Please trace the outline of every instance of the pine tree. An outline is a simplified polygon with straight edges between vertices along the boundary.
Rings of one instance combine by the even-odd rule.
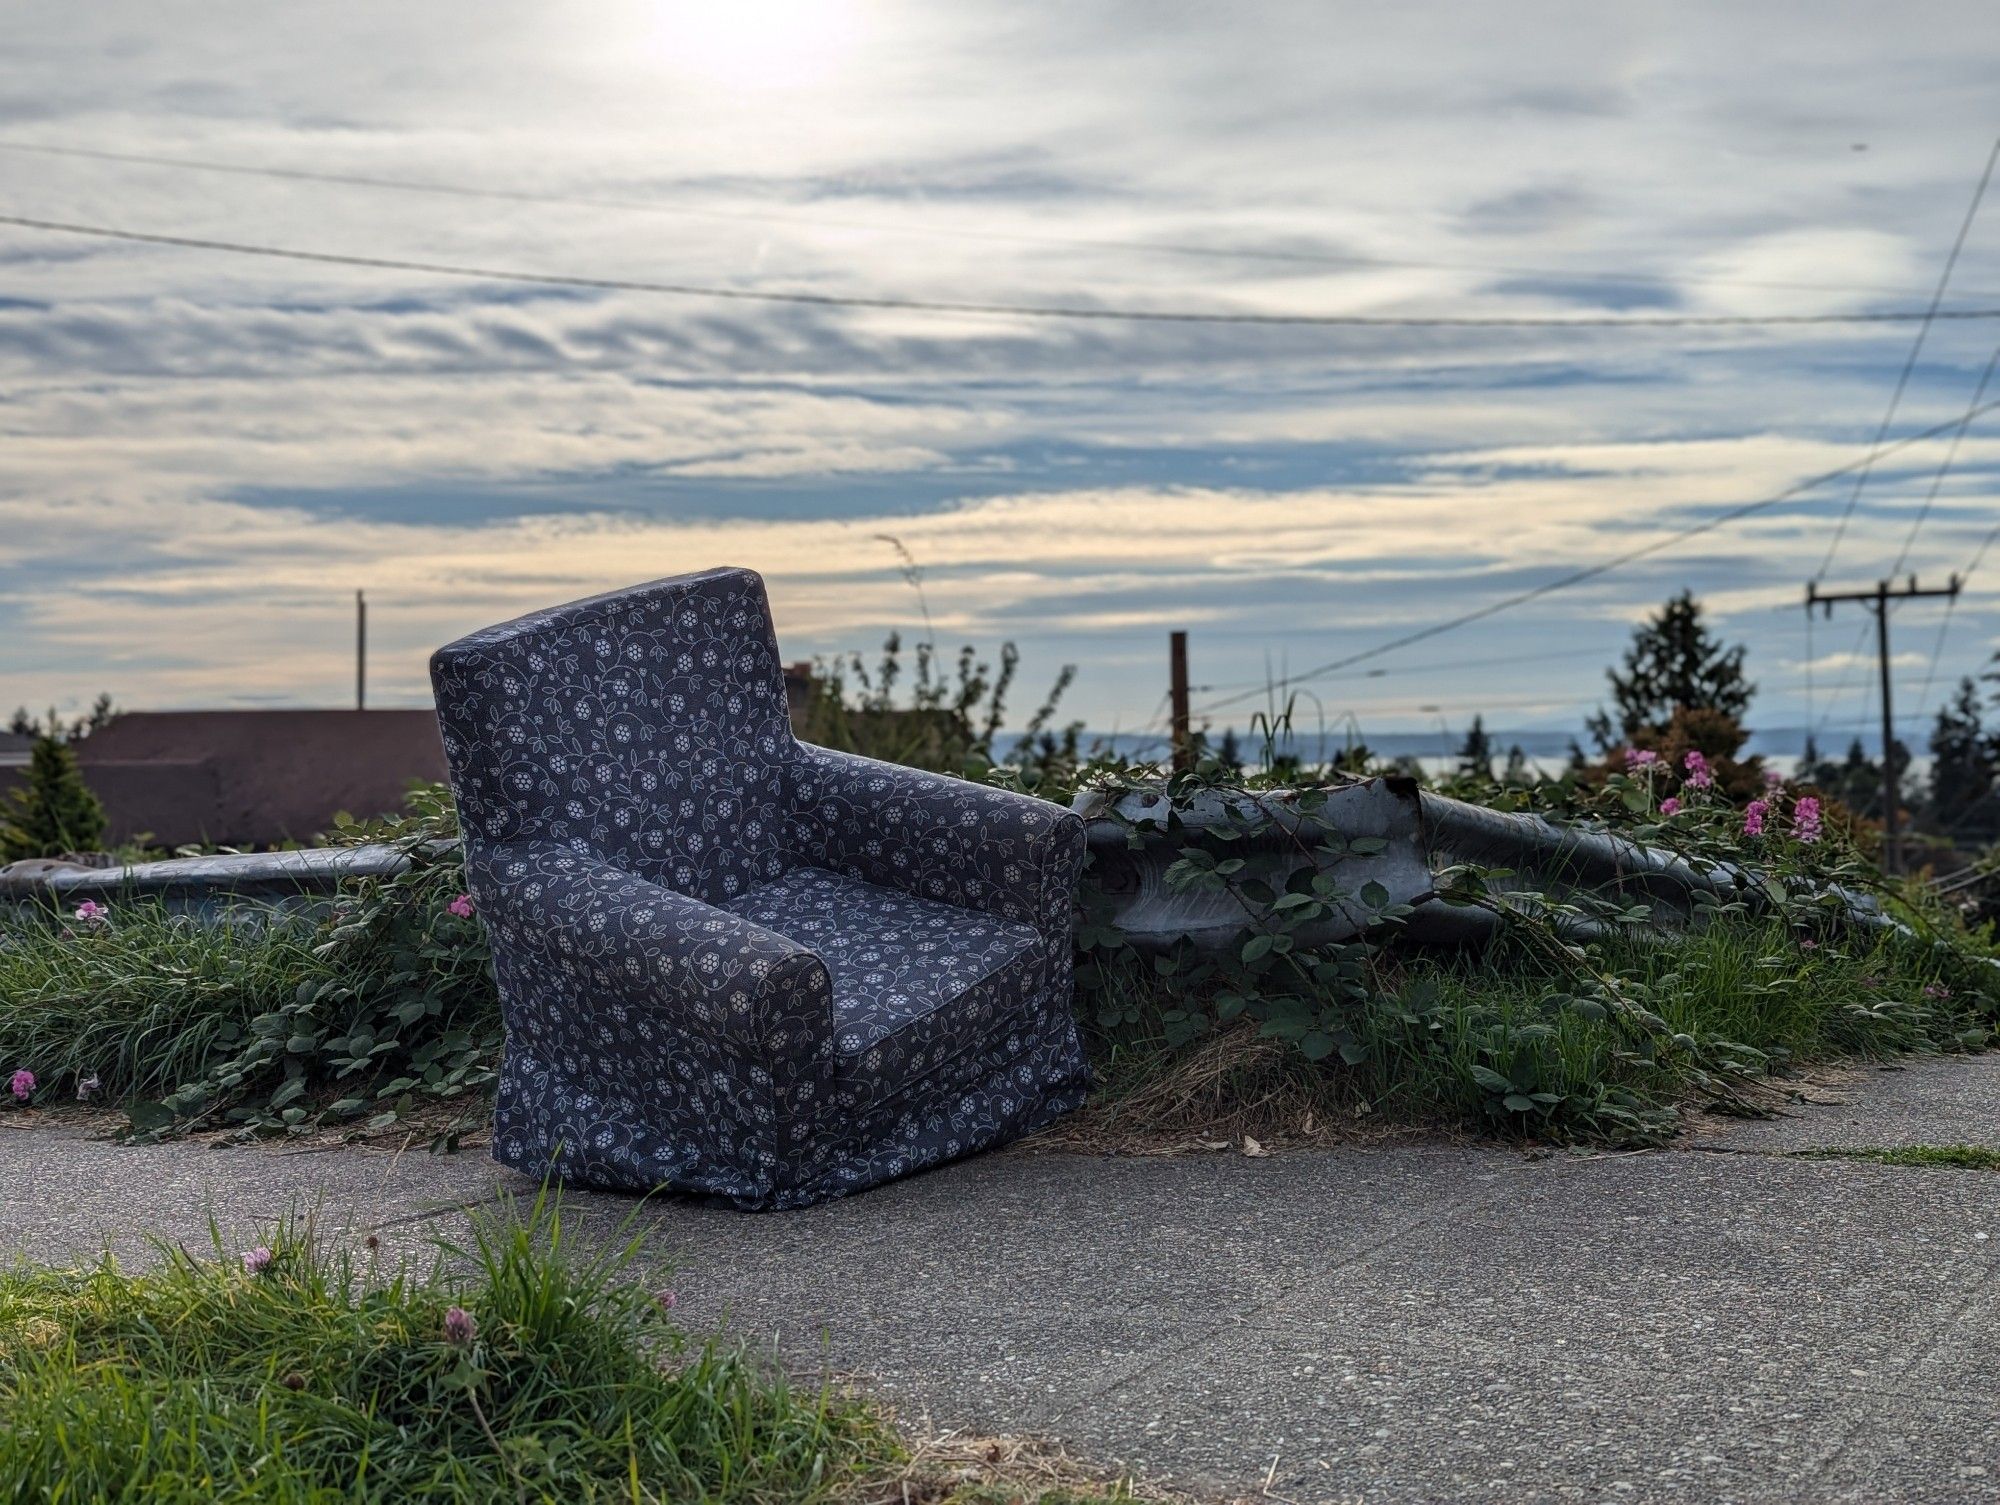
[[[1973,679],[1963,678],[1952,701],[1939,710],[1929,744],[1934,760],[1931,781],[1931,817],[1941,831],[1977,838],[1990,837],[1995,824],[1994,784],[2000,768],[1995,745],[1983,726],[1979,693]]]
[[[1464,741],[1458,751],[1458,773],[1463,777],[1491,780],[1493,751],[1490,738],[1483,726],[1483,716],[1475,715]]]
[[[1743,674],[1745,647],[1726,648],[1708,631],[1702,619],[1702,608],[1690,591],[1682,591],[1634,633],[1621,673],[1615,669],[1607,671],[1616,705],[1616,719],[1600,711],[1588,728],[1605,751],[1646,731],[1664,732],[1677,710],[1714,710],[1740,723],[1756,688]]]
[[[26,784],[11,794],[0,811],[0,855],[8,860],[58,856],[68,852],[99,850],[105,836],[106,820],[102,806],[85,784],[74,751],[53,735],[43,735],[34,743]]]

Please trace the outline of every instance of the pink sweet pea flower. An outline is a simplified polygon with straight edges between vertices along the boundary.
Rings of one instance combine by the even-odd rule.
[[[35,1090],[37,1080],[32,1070],[20,1069],[13,1073],[9,1085],[11,1093],[17,1101],[26,1102]]]
[[[1662,800],[1659,807],[1659,813],[1664,817],[1671,817],[1679,813],[1681,806],[1681,801],[1676,797],[1669,797]]]
[[[1803,796],[1795,803],[1793,833],[1796,839],[1803,843],[1815,843],[1821,839],[1821,804],[1818,798],[1811,796]]]
[[[466,893],[461,893],[451,900],[446,907],[448,913],[460,918],[470,918],[474,912],[472,897]]]
[[[1685,782],[1689,788],[1707,788],[1712,786],[1714,781],[1712,773],[1705,757],[1699,750],[1690,749],[1684,757]]]
[[[1766,788],[1775,791],[1785,783],[1785,776],[1775,768],[1769,768],[1764,771],[1763,777]]]
[[[1626,754],[1626,765],[1629,772],[1652,767],[1659,762],[1659,754],[1651,749],[1629,748]]]
[[[1749,802],[1744,813],[1743,832],[1744,836],[1761,836],[1764,832],[1766,818],[1769,812],[1769,804],[1766,800],[1758,799]]]
[[[93,900],[85,900],[76,907],[74,914],[76,920],[89,924],[103,923],[109,919],[109,911],[107,907]]]

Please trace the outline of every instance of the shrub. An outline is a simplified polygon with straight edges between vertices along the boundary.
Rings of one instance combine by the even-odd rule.
[[[0,815],[0,861],[59,856],[67,853],[97,851],[105,840],[106,820],[103,807],[85,784],[74,750],[52,733],[44,733],[34,741],[25,786],[11,793]]]

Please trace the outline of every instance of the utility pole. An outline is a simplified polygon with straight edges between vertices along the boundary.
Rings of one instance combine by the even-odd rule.
[[[357,590],[355,594],[356,604],[356,711],[365,710],[367,630],[367,609],[364,592]]]
[[[1806,609],[1820,604],[1829,619],[1835,602],[1861,602],[1876,616],[1882,731],[1882,762],[1884,817],[1883,867],[1886,872],[1895,872],[1899,866],[1898,839],[1898,779],[1894,761],[1894,728],[1889,632],[1889,607],[1892,600],[1957,597],[1962,588],[1962,577],[1953,573],[1946,588],[1920,588],[1913,573],[1901,587],[1882,579],[1873,590],[1833,593],[1820,592],[1815,581],[1807,583]]]
[[[1186,630],[1175,630],[1170,633],[1170,682],[1172,770],[1176,775],[1188,772],[1192,766],[1192,755]]]

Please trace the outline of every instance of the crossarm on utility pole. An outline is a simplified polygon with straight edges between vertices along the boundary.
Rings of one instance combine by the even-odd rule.
[[[1807,583],[1806,610],[1821,604],[1829,618],[1835,602],[1861,602],[1876,615],[1882,734],[1882,771],[1884,814],[1883,870],[1890,873],[1898,868],[1899,780],[1894,761],[1895,743],[1889,629],[1889,605],[1892,600],[1957,597],[1964,581],[1955,573],[1945,588],[1920,588],[1914,574],[1901,587],[1883,579],[1871,590],[1830,593],[1821,591],[1815,581]]]

